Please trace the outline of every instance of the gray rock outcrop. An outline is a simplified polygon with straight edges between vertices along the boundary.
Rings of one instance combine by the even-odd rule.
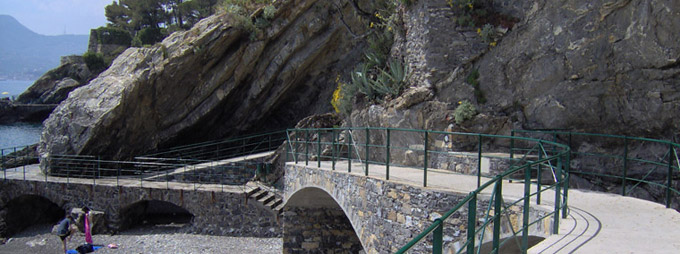
[[[563,129],[578,131],[664,138],[678,137],[680,129],[680,90],[676,87],[680,77],[680,47],[679,42],[680,6],[677,2],[668,0],[642,1],[627,0],[609,1],[563,1],[553,0],[538,2],[494,0],[488,2],[487,7],[496,16],[513,22],[504,22],[496,27],[500,39],[495,46],[483,40],[476,27],[459,26],[456,22],[459,14],[444,1],[418,1],[401,15],[405,32],[396,36],[393,54],[402,55],[412,71],[410,83],[412,87],[424,87],[432,90],[433,98],[410,106],[428,109],[423,104],[441,103],[435,114],[423,114],[423,120],[409,121],[410,112],[424,112],[419,109],[404,107],[392,108],[391,113],[373,110],[384,119],[395,118],[399,121],[384,121],[379,125],[409,128],[444,129],[452,120],[447,118],[462,100],[469,100],[475,104],[482,117],[492,117],[498,123],[480,127],[467,123],[455,129],[461,131],[480,131],[507,135],[512,128]],[[352,117],[351,126],[378,125],[367,109],[358,109],[353,113],[364,116]],[[472,85],[469,79],[472,73],[479,73]]]
[[[237,18],[229,14],[221,14],[204,19],[188,31],[174,33],[158,45],[148,48],[130,48],[120,55],[109,68],[86,86],[72,92],[46,121],[39,149],[43,165],[51,154],[100,154],[109,158],[124,159],[173,144],[192,143],[252,132],[284,128],[309,115],[331,111],[330,96],[335,86],[333,77],[355,63],[363,51],[354,44],[352,32],[361,32],[362,25],[353,13],[353,7],[345,1],[322,1],[304,0],[279,3],[277,13],[270,26],[255,35],[242,28]]]
[[[18,122],[41,122],[46,119],[58,104],[66,98],[69,92],[85,84],[94,77],[81,56],[62,56],[60,66],[47,72],[36,81],[23,93],[14,101],[6,100],[0,100],[0,124],[4,124]]]
[[[24,104],[58,104],[66,98],[69,92],[85,84],[94,77],[81,56],[66,56],[61,58],[61,66],[47,72],[17,98],[16,102]]]

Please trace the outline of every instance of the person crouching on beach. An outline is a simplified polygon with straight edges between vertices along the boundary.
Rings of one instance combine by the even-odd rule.
[[[73,217],[71,215],[67,215],[64,219],[59,222],[57,228],[57,233],[61,240],[64,253],[68,252],[67,251],[67,241],[70,240],[71,236],[75,233],[76,229]]]

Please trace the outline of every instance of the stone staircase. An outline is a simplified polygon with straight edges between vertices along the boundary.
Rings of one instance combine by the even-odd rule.
[[[249,199],[255,199],[258,203],[272,211],[276,216],[280,216],[282,214],[284,205],[282,196],[278,194],[277,195],[277,191],[271,188],[266,187],[260,184],[254,185],[250,183],[248,185],[250,187],[246,194]]]

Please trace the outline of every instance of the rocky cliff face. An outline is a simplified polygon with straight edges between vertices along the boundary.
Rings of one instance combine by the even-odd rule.
[[[678,135],[679,93],[676,84],[679,78],[680,4],[670,0],[603,0],[545,1],[491,0],[486,7],[507,19],[496,31],[500,39],[494,47],[472,27],[457,25],[458,13],[442,1],[414,1],[410,7],[399,7],[401,31],[396,34],[392,54],[405,60],[411,69],[410,88],[399,98],[377,105],[361,105],[345,121],[351,126],[376,126],[443,130],[452,124],[455,131],[507,134],[514,128],[556,128],[580,131],[666,138]],[[346,1],[306,1],[279,2],[277,15],[258,37],[241,28],[231,15],[212,16],[188,31],[175,33],[155,47],[127,49],[108,70],[87,86],[74,91],[46,122],[40,150],[42,154],[105,154],[112,158],[125,158],[162,147],[292,126],[303,117],[331,111],[329,103],[337,75],[345,76],[360,60],[362,52],[361,35],[367,26],[351,3]],[[471,101],[480,113],[470,120],[457,124],[453,120],[454,110],[463,99]]]
[[[457,14],[443,1],[418,1],[403,14],[405,33],[398,37],[393,52],[403,55],[413,71],[411,86],[430,89],[435,97],[413,107],[436,103],[439,108],[436,114],[426,114],[423,110],[412,108],[388,112],[361,110],[355,111],[352,125],[360,126],[370,121],[360,119],[381,119],[398,118],[399,127],[442,129],[453,122],[450,117],[460,100],[469,100],[475,103],[482,117],[495,123],[482,128],[473,121],[456,126],[457,130],[507,134],[511,128],[550,128],[580,131],[666,138],[679,135],[680,93],[676,85],[680,79],[680,49],[678,27],[680,23],[680,4],[671,0],[637,1],[632,0],[566,1],[551,0],[539,2],[497,0],[489,2],[488,9],[519,21],[504,31],[496,47],[483,40],[474,27],[461,26],[456,23]],[[410,111],[423,113],[421,117],[405,126],[403,117]],[[477,89],[468,79],[473,71],[479,73]],[[394,121],[382,120],[380,126],[391,126]]]
[[[69,92],[83,85],[87,84],[94,76],[87,66],[85,62],[81,56],[66,56],[61,58],[61,66],[47,72],[22,94],[17,99],[17,103],[28,104],[58,104],[66,98]]]
[[[240,21],[230,14],[212,16],[200,22],[189,31],[174,33],[158,45],[150,48],[130,48],[120,55],[109,68],[86,86],[72,92],[46,121],[39,149],[43,158],[53,154],[102,154],[110,158],[123,159],[159,148],[182,143],[191,143],[245,133],[284,128],[309,115],[330,111],[330,96],[335,86],[333,79],[341,70],[353,65],[361,54],[361,49],[354,44],[352,32],[361,31],[361,24],[353,13],[353,7],[345,1],[323,1],[303,0],[280,3],[275,17],[269,26],[256,36],[243,29]]]

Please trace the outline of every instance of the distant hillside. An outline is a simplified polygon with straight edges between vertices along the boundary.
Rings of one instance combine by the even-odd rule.
[[[58,66],[61,56],[75,54],[83,54],[87,49],[89,35],[71,35],[49,36],[41,35],[34,32],[25,27],[12,17],[7,15],[0,15],[0,79],[21,79],[32,80],[36,79],[49,70]]]

